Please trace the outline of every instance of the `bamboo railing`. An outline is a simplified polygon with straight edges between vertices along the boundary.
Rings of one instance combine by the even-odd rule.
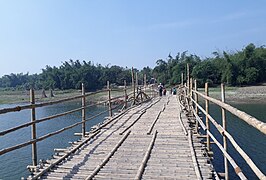
[[[213,98],[209,96],[209,92],[208,83],[205,83],[205,94],[202,93],[197,90],[197,80],[194,81],[194,89],[193,87],[191,78],[189,86],[185,83],[184,87],[181,83],[181,98],[184,105],[192,112],[196,119],[195,127],[197,132],[199,126],[205,131],[206,135],[207,143],[206,148],[210,153],[211,149],[210,146],[211,140],[216,144],[223,154],[224,156],[225,175],[225,179],[229,179],[228,170],[228,161],[232,166],[236,174],[242,179],[247,179],[240,168],[235,161],[227,151],[227,142],[228,140],[246,162],[259,179],[265,180],[266,177],[261,171],[255,164],[252,160],[238,144],[232,136],[227,130],[226,121],[226,111],[229,112],[253,127],[257,130],[266,135],[266,123],[265,123],[246,113],[237,109],[230,105],[225,103],[225,91],[224,84],[221,84],[221,101]],[[222,126],[209,114],[209,103],[211,102],[220,107],[222,112],[221,111],[222,121]],[[223,144],[221,144],[210,130],[210,124],[211,122],[219,132],[223,138]],[[200,105],[198,97],[201,97],[205,102],[205,109]],[[199,115],[199,111],[205,115],[205,120],[202,120]]]
[[[115,118],[113,111],[118,109],[125,110],[130,109],[130,105],[134,105],[138,103],[141,103],[150,99],[150,97],[144,92],[147,87],[145,83],[144,87],[144,91],[142,91],[142,86],[136,85],[133,77],[133,80],[132,87],[126,87],[126,81],[124,81],[124,87],[116,89],[110,87],[109,80],[107,83],[107,89],[105,89],[94,92],[85,93],[85,89],[84,84],[82,84],[81,95],[76,96],[53,101],[37,103],[35,101],[35,94],[33,89],[30,90],[30,104],[26,105],[9,108],[0,109],[0,115],[12,112],[16,112],[26,110],[31,110],[31,121],[8,129],[0,131],[0,138],[8,134],[16,132],[18,130],[31,126],[31,140],[2,149],[0,149],[0,156],[15,150],[31,145],[32,147],[32,165],[27,166],[30,171],[37,171],[37,164],[38,160],[37,155],[37,143],[44,140],[80,125],[81,125],[81,133],[74,133],[83,137],[87,136],[88,132],[86,132],[86,122],[94,119],[108,112],[110,118]],[[64,116],[75,113],[76,112],[81,112],[81,117],[76,117],[81,119],[81,121],[70,125],[63,128],[50,133],[44,135],[40,137],[37,137],[36,130],[36,124],[41,123],[52,120],[56,118]],[[38,112],[38,108],[68,102],[75,100],[81,100],[81,107],[67,111],[42,118],[38,119],[36,117],[36,113]],[[91,107],[97,105],[108,105],[107,109],[95,115],[86,118],[86,110]],[[108,99],[101,101],[90,104],[87,104],[87,97],[95,95],[101,93],[106,93]],[[116,92],[117,96],[112,97],[112,92]],[[135,88],[139,88],[138,95]]]

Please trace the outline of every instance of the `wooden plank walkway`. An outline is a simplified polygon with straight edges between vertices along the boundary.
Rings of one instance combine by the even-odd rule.
[[[177,97],[172,95],[155,99],[147,103],[134,107],[115,118],[107,119],[98,131],[91,132],[86,138],[82,138],[80,142],[75,143],[70,147],[58,153],[41,168],[39,172],[34,174],[42,174],[41,179],[132,179],[213,179],[214,175],[212,166],[209,162],[209,158],[204,156],[205,152],[204,147],[190,129],[187,117],[181,110]],[[79,149],[72,153],[57,165],[50,167],[53,163],[72,150],[79,145]],[[50,168],[49,172],[41,171],[46,168]],[[81,145],[84,141],[88,141],[82,145]]]

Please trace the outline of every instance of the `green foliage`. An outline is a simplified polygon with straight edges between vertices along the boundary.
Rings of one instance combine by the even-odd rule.
[[[81,83],[84,83],[88,90],[94,90],[103,88],[109,80],[111,84],[124,85],[124,81],[125,79],[128,83],[131,82],[131,75],[130,70],[118,66],[104,67],[100,65],[95,66],[92,62],[88,62],[84,61],[82,63],[78,60],[75,61],[71,60],[65,62],[59,67],[51,67],[47,65],[42,71],[39,75],[35,74],[31,75],[25,74],[12,74],[3,76],[0,80],[0,87],[4,88],[9,87],[20,89],[28,89],[32,87],[36,89],[81,89]]]
[[[209,82],[210,86],[219,84],[222,82],[233,86],[250,85],[258,83],[266,82],[266,48],[263,46],[257,47],[253,44],[249,44],[241,51],[233,53],[222,52],[224,53],[213,52],[214,57],[201,59],[196,55],[190,54],[186,51],[179,53],[174,57],[170,54],[168,56],[165,60],[161,59],[156,61],[156,65],[153,69],[149,67],[145,67],[141,70],[134,69],[138,74],[138,83],[143,85],[143,78],[146,73],[147,81],[148,83],[152,79],[156,79],[158,83],[173,85],[177,84],[181,82],[181,73],[184,73],[184,82],[187,82],[187,64],[189,64],[189,72],[192,77],[198,80],[199,87],[203,86],[205,82]],[[78,60],[75,61],[71,60],[63,62],[61,66],[57,67],[51,67],[47,65],[40,74],[35,74],[31,75],[22,73],[6,75],[0,78],[0,88],[5,88],[28,89],[32,87],[36,89],[81,89],[81,83],[84,83],[88,90],[94,90],[103,88],[106,84],[106,81],[110,81],[111,84],[124,85],[124,80],[126,80],[128,84],[131,82],[131,71],[130,69],[117,66],[103,66],[99,64],[95,65],[90,61],[86,62],[86,61],[81,62]]]

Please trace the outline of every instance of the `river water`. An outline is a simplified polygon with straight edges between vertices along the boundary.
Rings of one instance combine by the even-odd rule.
[[[266,173],[266,136],[261,133],[256,131],[244,122],[227,113],[227,120],[228,130],[239,144],[264,173]],[[1,156],[0,157],[0,179],[9,180],[19,179],[22,177],[27,177],[29,174],[26,166],[31,164],[31,146],[26,147]],[[37,143],[38,151],[38,159],[49,159],[54,154],[53,149],[56,148],[64,148],[68,146],[70,141],[74,141],[79,138],[72,135],[75,133],[81,131],[81,126],[77,126],[77,127]],[[81,111],[73,114],[51,120],[37,125],[37,136],[39,137],[47,133],[55,131],[72,124],[81,121]],[[12,113],[0,115],[0,131],[25,123],[30,121],[30,111],[28,110]],[[1,137],[0,138],[0,149],[1,149],[30,140],[31,129],[28,127],[6,135]],[[80,107],[80,102],[71,102],[66,104],[61,104],[45,107],[37,108],[37,118],[40,118],[59,113],[76,108]],[[232,104],[236,107],[249,113],[259,119],[265,122],[266,120],[266,104]],[[245,164],[244,161],[229,144],[229,153],[236,157],[236,161],[249,179],[256,179],[255,175],[252,172]],[[213,162],[217,171],[222,172],[223,170],[223,158],[219,150],[214,145],[212,146],[215,156]],[[103,111],[107,108],[99,105],[88,109],[86,113],[88,117]],[[210,114],[217,118],[219,122],[220,120],[221,109],[211,104],[210,109]],[[109,114],[103,114],[102,116],[90,121],[86,125],[87,129],[103,120]],[[13,107],[22,104],[15,104],[7,105],[0,105],[0,109],[2,108]],[[230,179],[237,179],[237,177],[230,167]],[[218,135],[219,134],[211,125],[212,132]],[[220,143],[223,138],[219,138]]]

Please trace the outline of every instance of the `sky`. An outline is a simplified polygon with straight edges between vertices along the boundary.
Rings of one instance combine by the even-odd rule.
[[[0,76],[12,73],[40,73],[45,66],[59,66],[70,59],[84,61],[91,61],[95,64],[108,65],[118,65],[124,67],[134,67],[141,69],[145,66],[154,67],[158,59],[166,59],[170,52],[173,57],[179,52],[188,51],[188,53],[195,54],[203,58],[212,56],[213,51],[233,51],[242,50],[248,43],[253,43],[257,46],[266,45],[266,0],[260,0],[224,0],[220,1],[208,0],[131,0],[37,0],[0,0]]]

